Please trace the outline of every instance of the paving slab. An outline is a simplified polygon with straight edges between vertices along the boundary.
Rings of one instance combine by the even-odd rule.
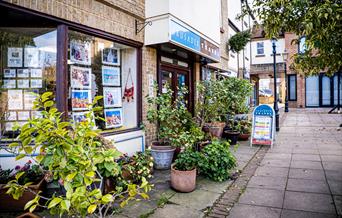
[[[280,177],[287,177],[289,172],[289,168],[278,167],[260,166],[256,171],[254,175],[257,176],[263,176]]]
[[[301,169],[291,168],[289,174],[289,178],[304,179],[318,180],[322,180],[325,181],[326,179],[325,175],[323,170],[307,169]]]
[[[342,169],[342,163],[338,162],[327,162],[324,161],[322,162],[323,164],[324,171],[325,170],[341,171]]]
[[[289,167],[290,165],[290,161],[289,159],[285,160],[281,160],[267,159],[265,161],[265,159],[261,162],[261,166],[265,166],[280,167]]]
[[[297,179],[288,179],[286,190],[293,191],[304,192],[321,193],[326,194],[330,194],[330,191],[327,183],[325,182],[327,181],[317,180]]]
[[[214,192],[220,194],[224,192],[228,187],[230,185],[233,183],[233,180],[229,180],[222,182],[216,182],[202,177],[198,177],[196,183],[197,184],[196,189],[199,189]]]
[[[336,180],[342,182],[342,169],[337,171],[329,170],[325,170],[325,172],[327,180]]]
[[[292,156],[292,160],[301,160],[316,161],[321,161],[320,157],[319,155],[311,154],[293,154]]]
[[[290,160],[291,158],[291,154],[279,153],[267,153],[264,157],[264,159],[268,159],[283,160]]]
[[[335,209],[331,195],[330,195],[311,193],[295,192],[287,191],[285,192],[284,207],[286,209],[299,210],[323,213],[336,214]]]
[[[342,216],[342,196],[336,195],[333,196],[333,197],[335,205],[337,212],[338,215],[341,216]]]
[[[232,209],[228,217],[231,218],[278,218],[280,217],[281,210],[276,208],[266,207],[254,206],[250,205],[236,204]]]
[[[321,170],[323,169],[322,166],[321,162],[313,161],[292,160],[291,163],[291,164],[290,168],[294,168],[307,169],[316,169]]]
[[[281,214],[281,218],[336,218],[336,216],[332,214],[317,213],[313,212],[302,211],[290,210],[284,209]]]
[[[284,195],[284,191],[268,189],[251,188],[247,188],[243,194],[241,196],[238,203],[245,204],[273,207],[278,208],[282,208],[283,201]]]
[[[319,154],[319,153],[318,149],[308,149],[298,148],[294,148],[292,151],[292,153],[305,154]]]
[[[165,205],[165,206],[161,208],[158,208],[154,211],[155,212],[148,217],[153,218],[165,218],[163,217],[182,218],[186,217],[189,218],[196,218],[203,217],[204,214],[201,211],[189,208],[182,205],[168,204]]]
[[[321,157],[322,161],[331,162],[342,162],[342,156],[340,155],[326,155],[322,154]]]
[[[328,180],[328,183],[332,194],[335,195],[342,195],[342,182],[337,180]]]
[[[259,176],[253,176],[249,182],[247,186],[248,187],[263,188],[281,190],[285,190],[286,182],[286,178],[281,177],[277,177]]]

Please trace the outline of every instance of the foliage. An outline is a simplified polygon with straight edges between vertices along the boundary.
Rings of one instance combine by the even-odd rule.
[[[35,43],[32,36],[22,35],[24,34],[13,33],[5,31],[0,31],[0,45],[11,46],[17,46],[21,47],[28,46],[28,45],[35,46]]]
[[[27,124],[23,125],[17,142],[10,144],[10,147],[18,150],[17,160],[32,154],[35,150],[39,150],[40,154],[32,159],[41,166],[47,168],[48,172],[54,180],[58,180],[64,188],[67,194],[59,196],[54,195],[50,198],[45,197],[38,193],[34,199],[30,201],[25,205],[25,209],[29,209],[32,212],[38,206],[46,208],[53,214],[57,214],[62,215],[66,213],[70,216],[85,216],[90,213],[100,217],[105,216],[111,208],[118,204],[122,207],[126,205],[128,201],[140,196],[145,199],[149,197],[145,193],[151,189],[145,178],[142,178],[140,186],[133,184],[127,184],[127,190],[122,187],[116,187],[116,190],[104,195],[101,192],[103,184],[103,175],[108,176],[117,176],[121,171],[120,167],[115,160],[122,154],[113,147],[113,144],[109,147],[104,145],[99,138],[98,130],[94,130],[93,115],[94,111],[102,110],[94,105],[101,97],[96,97],[93,104],[89,106],[89,112],[86,121],[80,123],[66,122],[61,119],[62,115],[54,106],[53,97],[51,92],[47,92],[38,97],[35,103],[35,109],[41,109],[42,117],[29,120]],[[25,172],[21,172],[15,175],[16,178],[7,184],[8,189],[7,193],[18,199],[25,190],[29,190],[28,186],[30,183],[21,186],[18,181]],[[46,204],[42,206],[39,202],[40,198],[46,199]]]
[[[130,173],[132,182],[137,182],[141,181],[142,178],[152,178],[151,174],[153,167],[153,158],[149,149],[144,152],[139,152],[135,153],[132,157],[130,157],[128,161],[121,163],[122,164],[127,163],[125,170],[126,169]]]
[[[185,171],[189,171],[194,169],[197,168],[199,162],[201,158],[200,153],[194,150],[193,148],[189,147],[190,148],[186,148],[185,150],[178,154],[177,158],[174,163],[174,167],[176,170]]]
[[[6,184],[10,179],[11,181],[11,177],[13,176],[11,176],[13,169],[2,170],[1,165],[0,168],[0,184]]]
[[[0,167],[0,184],[5,184],[14,179],[17,174],[24,173],[17,182],[21,185],[23,185],[30,182],[31,183],[36,183],[43,179],[44,175],[44,174],[43,170],[39,167],[40,166],[35,164],[31,165],[32,163],[30,160],[27,162],[22,166],[18,165],[13,169],[3,170]]]
[[[258,16],[268,38],[277,37],[279,32],[290,32],[295,33],[298,37],[305,36],[305,44],[306,50],[304,54],[298,54],[294,56],[294,64],[291,66],[298,71],[307,75],[311,75],[318,74],[325,70],[329,76],[341,69],[342,63],[342,5],[340,0],[326,0],[322,1],[304,0],[255,0],[251,11],[245,8],[245,13],[252,13]]]
[[[250,30],[244,30],[246,31],[238,32],[236,34],[229,38],[228,43],[227,41],[227,46],[229,50],[237,53],[242,50],[244,49],[244,48],[250,40],[251,36],[251,34]]]
[[[251,121],[247,119],[248,120],[242,120],[238,121],[239,123],[239,132],[243,134],[250,134],[252,130],[252,123]]]
[[[214,140],[212,143],[204,147],[202,151],[202,157],[199,163],[199,169],[201,174],[206,177],[215,181],[223,181],[228,179],[230,175],[230,170],[236,166],[236,160],[232,153],[230,152],[229,143],[225,141]]]
[[[157,97],[148,97],[149,108],[147,114],[147,118],[150,123],[156,123],[158,126],[157,130],[158,134],[158,140],[166,142],[170,142],[172,146],[181,147],[185,147],[193,145],[196,141],[200,140],[203,136],[203,134],[199,128],[193,120],[190,112],[187,110],[185,98],[186,94],[188,93],[186,88],[182,87],[178,92],[175,100],[173,100],[173,92],[166,84],[165,89],[166,91],[162,93],[158,93]]]

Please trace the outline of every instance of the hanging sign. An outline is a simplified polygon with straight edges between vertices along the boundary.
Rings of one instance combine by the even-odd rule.
[[[251,147],[253,144],[264,145],[271,145],[272,148],[275,135],[274,133],[275,125],[275,113],[272,107],[271,107],[267,105],[260,105],[254,109],[253,114],[252,136],[251,139]]]

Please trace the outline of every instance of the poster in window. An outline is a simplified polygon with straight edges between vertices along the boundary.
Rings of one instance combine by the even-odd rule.
[[[4,79],[3,81],[3,85],[2,87],[6,89],[16,88],[16,80]]]
[[[40,51],[40,67],[51,67],[56,66],[56,52],[42,51]]]
[[[110,87],[105,87],[103,88],[104,106],[105,108],[112,107],[122,107],[122,102],[121,87],[109,88]]]
[[[72,118],[76,124],[77,123],[86,122],[87,120],[87,113],[89,112],[73,112],[72,114]],[[93,118],[91,118],[92,120],[90,121],[94,124],[95,123],[95,119],[93,115],[91,117]]]
[[[25,79],[20,79],[18,80],[17,81],[17,87],[20,88],[30,88],[29,80]]]
[[[42,79],[31,79],[31,88],[42,88],[43,87],[43,83]]]
[[[29,76],[29,69],[18,69],[17,72],[17,77],[20,78],[28,78]]]
[[[4,69],[4,78],[15,78],[16,76],[16,70],[14,69]]]
[[[6,122],[5,125],[5,131],[13,131],[14,125],[15,127],[16,122]]]
[[[77,110],[87,110],[88,108],[88,106],[91,102],[91,91],[89,90],[72,90],[71,103],[72,101],[72,110],[76,111]]]
[[[10,67],[22,67],[23,63],[23,58],[22,60],[23,55],[22,52],[22,48],[17,48],[9,47],[8,50],[8,61],[7,66]]]
[[[24,93],[24,109],[27,110],[32,110],[34,105],[34,102],[38,96],[38,90],[25,90]]]
[[[23,90],[8,90],[8,110],[22,110],[23,108]]]
[[[71,86],[71,88],[90,89],[91,87],[91,68],[87,68],[81,67],[71,66],[70,69]]]
[[[17,120],[17,115],[15,111],[7,111],[5,116],[5,120],[9,121],[13,121]]]
[[[26,47],[24,50],[24,67],[31,67],[35,68],[39,67],[39,52],[38,48],[32,47]]]
[[[42,76],[42,69],[31,69],[30,71],[31,77],[36,78],[41,78]]]
[[[18,120],[29,120],[30,118],[30,112],[28,111],[18,111]]]
[[[119,127],[123,125],[122,108],[117,108],[113,109],[104,109],[105,117],[106,128],[112,128]]]
[[[70,58],[71,62],[79,64],[87,65],[91,65],[91,59],[90,55],[91,49],[91,44],[89,43],[84,43],[75,41],[71,41],[70,44]]]
[[[103,86],[120,86],[121,82],[120,81],[120,68],[118,67],[114,67],[102,66],[102,82]]]
[[[103,64],[114,65],[120,65],[120,50],[117,48],[104,48],[102,51],[102,62]]]

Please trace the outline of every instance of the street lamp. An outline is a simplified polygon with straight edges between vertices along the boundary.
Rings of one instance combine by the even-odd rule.
[[[271,43],[272,41],[273,55],[273,61],[274,79],[274,107],[275,115],[276,131],[278,131],[280,130],[279,123],[279,110],[278,106],[277,89],[277,83],[276,66],[276,41],[278,41],[274,38],[272,38]]]
[[[285,49],[283,54],[284,68],[285,78],[284,76],[285,82],[285,112],[289,112],[288,103],[288,91],[287,86],[288,88],[287,72],[287,65],[288,53],[286,49]]]

